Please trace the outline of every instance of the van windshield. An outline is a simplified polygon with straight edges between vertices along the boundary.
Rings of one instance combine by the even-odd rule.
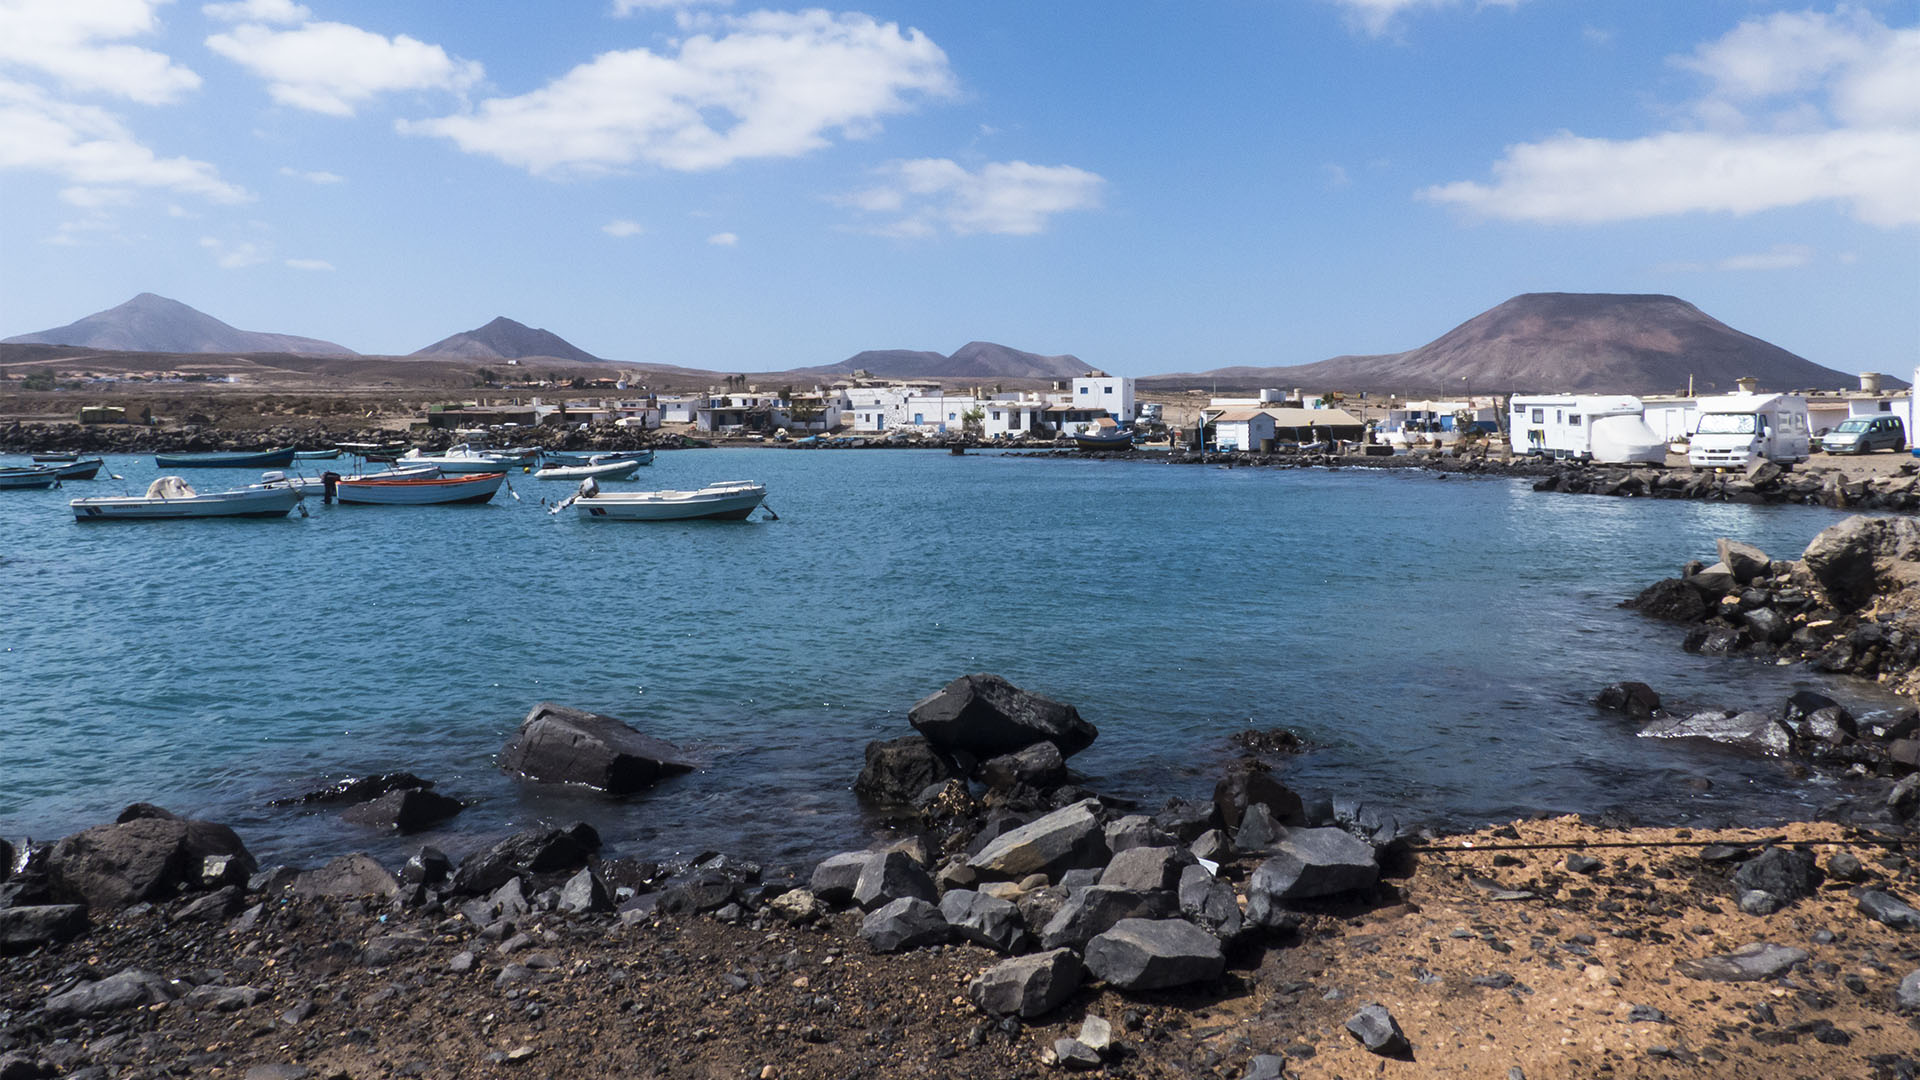
[[[1753,434],[1756,430],[1756,416],[1752,414],[1734,414],[1704,413],[1699,416],[1697,434]]]

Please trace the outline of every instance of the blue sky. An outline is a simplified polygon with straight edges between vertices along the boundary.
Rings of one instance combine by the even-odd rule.
[[[814,9],[630,0],[540,4],[406,0],[0,0],[0,337],[61,324],[152,290],[244,328],[325,337],[366,353],[405,353],[504,313],[612,359],[751,372],[834,362],[867,347],[951,350],[973,338],[1081,358],[1121,375],[1289,363],[1415,347],[1512,295],[1533,291],[1671,292],[1741,329],[1837,369],[1909,374],[1920,359],[1920,22],[1913,2],[1806,7],[1743,1],[1226,0],[899,4]]]

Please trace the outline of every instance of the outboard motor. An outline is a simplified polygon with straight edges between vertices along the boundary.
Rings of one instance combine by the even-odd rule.
[[[599,492],[599,488],[594,478],[588,477],[581,482],[578,493],[578,497],[587,498],[594,498]]]
[[[323,472],[321,478],[323,493],[323,501],[330,504],[336,496],[337,488],[341,475],[336,472],[329,470]]]

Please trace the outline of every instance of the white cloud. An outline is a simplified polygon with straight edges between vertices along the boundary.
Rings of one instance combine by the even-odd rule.
[[[1342,166],[1336,163],[1327,163],[1322,166],[1323,186],[1329,190],[1339,190],[1350,186],[1351,179],[1347,170]]]
[[[279,171],[281,175],[304,180],[317,185],[329,185],[343,182],[345,178],[341,175],[326,171],[306,171],[283,166]]]
[[[1784,244],[1765,252],[1734,255],[1721,260],[1717,265],[1719,269],[1729,271],[1764,271],[1794,269],[1809,265],[1813,261],[1814,252],[1811,246]]]
[[[1371,34],[1380,35],[1393,27],[1400,16],[1415,9],[1434,9],[1459,6],[1488,7],[1515,7],[1524,0],[1473,0],[1469,5],[1469,0],[1329,0],[1346,10],[1351,21]]]
[[[729,232],[720,232],[708,237],[707,242],[711,245],[729,247],[737,246],[739,239],[736,233]]]
[[[381,93],[411,90],[442,90],[461,94],[480,81],[484,71],[479,63],[450,57],[442,48],[402,35],[391,38],[342,23],[312,22],[293,30],[277,31],[260,24],[247,24],[205,39],[208,47],[268,80],[270,97],[282,104],[334,116],[352,116],[356,108]]]
[[[1705,77],[1709,88],[1688,110],[1697,126],[1627,139],[1588,138],[1565,132],[1537,142],[1514,145],[1492,167],[1492,182],[1463,181],[1427,187],[1418,196],[1490,218],[1537,222],[1601,223],[1700,212],[1743,214],[1818,203],[1838,203],[1860,221],[1887,228],[1920,224],[1920,28],[1889,30],[1865,12],[1844,8],[1836,14],[1778,14],[1750,21],[1674,62]]]
[[[171,102],[202,84],[199,75],[159,52],[118,42],[123,39],[153,33],[158,27],[156,10],[168,0],[112,0],[90,3],[73,0],[6,0],[0,4],[0,65],[32,69],[50,75],[70,89],[115,95],[148,104]]]
[[[835,15],[817,10],[799,13],[761,12],[702,23],[714,29],[681,40],[670,54],[637,49],[606,52],[530,94],[485,100],[476,110],[437,119],[399,123],[400,131],[446,137],[468,152],[489,155],[537,174],[561,170],[597,173],[643,163],[686,172],[715,169],[743,159],[793,157],[827,145],[832,133],[855,139],[876,133],[881,117],[910,110],[916,98],[951,95],[956,88],[945,54],[921,32],[856,14]]]
[[[292,24],[304,22],[311,18],[312,10],[291,0],[235,0],[228,2],[203,4],[201,11],[208,17],[223,21],[274,24]]]
[[[317,259],[288,258],[284,261],[284,265],[289,268],[307,271],[332,271],[336,269],[329,261]]]
[[[109,206],[127,205],[136,198],[133,192],[124,188],[73,186],[62,189],[59,193],[60,200],[70,205],[84,209],[97,209]]]
[[[1018,161],[987,164],[973,171],[947,158],[893,162],[879,170],[885,182],[837,201],[864,212],[902,215],[874,230],[886,235],[921,237],[944,231],[961,234],[1033,235],[1043,231],[1055,214],[1098,208],[1105,180],[1096,174],[1071,166],[1040,166]]]
[[[614,0],[611,13],[616,17],[626,17],[641,11],[683,10],[702,5],[719,6],[730,6],[733,0]]]
[[[241,188],[222,180],[212,164],[182,157],[162,158],[136,140],[116,116],[100,108],[57,100],[36,86],[0,79],[0,170],[15,169],[48,172],[81,187],[156,187],[200,196],[219,202],[242,202],[251,197]]]
[[[608,235],[619,238],[626,238],[639,235],[645,230],[639,223],[624,219],[617,219],[602,226],[602,231]]]
[[[212,253],[218,266],[225,269],[238,269],[259,264],[267,260],[267,254],[256,244],[246,241],[228,243],[210,235],[200,238],[199,245]]]

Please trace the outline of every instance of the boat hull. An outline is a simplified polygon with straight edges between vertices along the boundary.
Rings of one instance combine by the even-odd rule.
[[[295,459],[296,451],[289,447],[276,450],[256,453],[226,454],[155,455],[156,464],[160,469],[183,468],[283,468],[291,465]]]
[[[301,501],[301,493],[285,486],[202,494],[182,498],[114,497],[95,497],[71,500],[70,506],[78,521],[117,521],[231,517],[284,517]]]
[[[50,466],[44,466],[39,468],[4,471],[0,471],[0,490],[31,489],[43,489],[50,488],[61,479],[58,468]]]
[[[478,504],[490,501],[505,480],[505,472],[446,477],[380,478],[344,478],[338,483],[335,496],[342,505],[451,505]]]
[[[1080,436],[1075,436],[1074,440],[1078,449],[1085,451],[1118,451],[1131,449],[1133,444],[1130,436],[1107,438]]]
[[[588,520],[667,521],[705,520],[744,520],[765,500],[766,489],[759,485],[735,484],[716,486],[693,492],[666,491],[602,493],[590,498],[580,497],[573,504],[579,515]]]
[[[568,465],[541,468],[533,474],[534,479],[577,481],[590,478],[597,479],[624,479],[632,476],[644,463],[637,461],[623,461],[600,464]]]
[[[57,466],[57,475],[62,479],[90,480],[95,478],[104,464],[104,458],[93,458],[84,460],[77,460]]]
[[[653,464],[654,450],[647,449],[635,451],[544,452],[542,456],[546,464],[567,467],[593,465],[596,458],[603,464],[618,462],[633,462],[643,466]]]

